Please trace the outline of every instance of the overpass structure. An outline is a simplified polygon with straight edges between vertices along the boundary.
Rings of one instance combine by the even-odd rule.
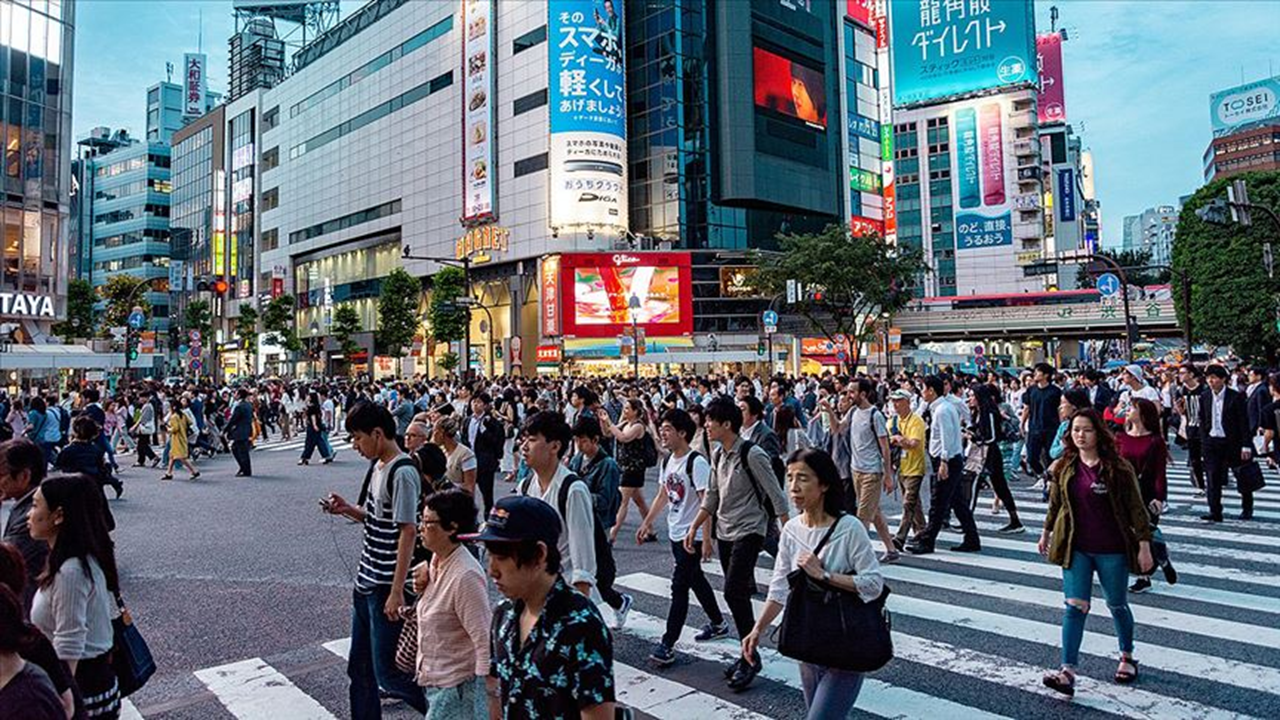
[[[1072,304],[954,309],[917,303],[893,317],[893,326],[901,330],[903,339],[929,342],[995,338],[1017,339],[1022,338],[1097,339],[1107,337],[1124,337],[1125,331],[1122,303],[1118,299]],[[1130,311],[1141,334],[1148,337],[1177,337],[1180,333],[1173,302],[1167,292],[1131,301]]]

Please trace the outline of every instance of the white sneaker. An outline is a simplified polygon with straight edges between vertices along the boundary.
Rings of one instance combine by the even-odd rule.
[[[614,612],[614,618],[613,629],[622,629],[625,625],[631,608],[633,603],[633,596],[622,592],[622,606]]]
[[[1034,484],[1032,485],[1030,489],[1039,491],[1043,491],[1045,488],[1045,484],[1043,480],[1039,480]]]

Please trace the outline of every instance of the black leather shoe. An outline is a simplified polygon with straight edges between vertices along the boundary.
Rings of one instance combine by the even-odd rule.
[[[742,691],[748,688],[758,674],[762,669],[762,662],[757,654],[754,663],[740,662],[738,669],[730,679],[728,683],[730,688],[735,691]]]
[[[935,553],[934,545],[912,544],[905,547],[906,552],[913,555],[923,555]]]
[[[950,551],[957,552],[981,552],[981,546],[976,543],[961,543],[961,544],[950,547]]]
[[[1223,522],[1223,517],[1217,516],[1210,514],[1205,514],[1200,517],[1201,521],[1216,522]]]
[[[1243,513],[1237,517],[1241,520],[1253,520],[1253,512]]]

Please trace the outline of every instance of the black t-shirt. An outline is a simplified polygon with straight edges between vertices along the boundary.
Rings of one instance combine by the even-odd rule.
[[[1025,391],[1023,402],[1029,409],[1028,432],[1033,433],[1043,433],[1055,430],[1058,426],[1058,409],[1062,396],[1062,390],[1052,383],[1043,388],[1036,385]]]
[[[72,691],[76,710],[75,719],[85,718],[83,700],[73,681],[73,677],[67,664],[58,658],[52,644],[35,626],[28,623],[29,638],[19,652],[22,658],[39,667],[47,674],[57,695],[61,696],[68,688]]]
[[[66,714],[49,678],[44,671],[33,663],[27,662],[24,668],[0,690],[0,720],[65,720]]]

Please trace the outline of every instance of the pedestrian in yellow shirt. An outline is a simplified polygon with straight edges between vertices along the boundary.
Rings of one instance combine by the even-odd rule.
[[[919,533],[925,528],[926,522],[920,499],[920,490],[925,474],[925,439],[926,427],[922,418],[911,410],[912,394],[904,389],[893,390],[890,396],[896,415],[889,420],[889,441],[891,448],[897,450],[898,460],[897,464],[898,482],[904,493],[902,520],[893,538],[894,545],[900,552],[905,546],[909,532]]]

